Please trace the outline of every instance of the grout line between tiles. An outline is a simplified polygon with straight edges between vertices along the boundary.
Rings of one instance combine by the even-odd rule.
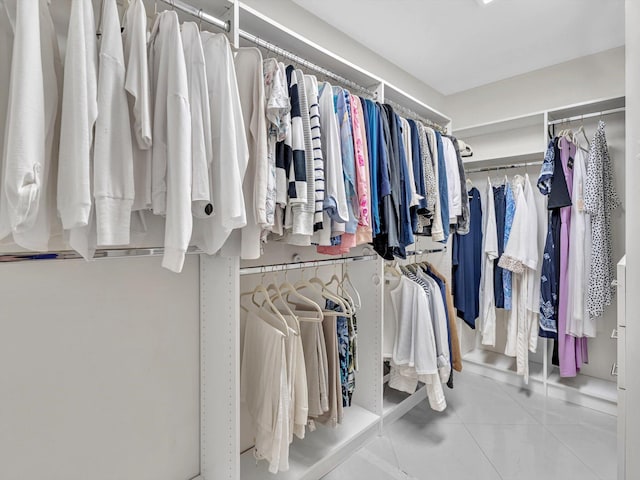
[[[571,454],[590,471],[593,473],[596,478],[602,480],[602,477],[581,459],[572,447],[572,446],[565,442],[557,435],[550,429],[549,430],[548,425],[543,425],[546,431],[557,440],[560,444],[564,445]],[[576,425],[579,426],[581,425]]]
[[[465,429],[471,437],[484,457],[485,457],[496,473],[500,480],[505,480],[496,466],[489,457],[476,438],[470,430],[465,422],[462,422],[462,424]]]

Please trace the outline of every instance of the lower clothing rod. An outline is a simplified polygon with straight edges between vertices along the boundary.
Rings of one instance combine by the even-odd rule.
[[[477,168],[475,169],[465,169],[466,174],[482,172],[495,171],[517,168],[522,168],[530,166],[537,166],[542,165],[543,161],[538,161],[534,162],[528,162],[515,164],[498,166]]]
[[[348,257],[344,257],[332,259],[293,263],[277,264],[240,268],[240,275],[260,274],[267,273],[292,270],[327,266],[343,264],[353,262],[374,260],[379,257],[376,255],[361,255],[363,256]]]

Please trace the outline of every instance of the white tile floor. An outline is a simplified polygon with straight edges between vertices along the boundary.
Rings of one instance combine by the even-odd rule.
[[[432,412],[426,403],[417,407],[395,423],[387,427],[383,436],[377,438],[324,478],[326,480],[419,480],[426,479],[469,480],[616,480],[616,418],[612,416],[536,394],[469,373],[464,372],[455,376],[455,389],[446,391],[448,407],[444,413]]]

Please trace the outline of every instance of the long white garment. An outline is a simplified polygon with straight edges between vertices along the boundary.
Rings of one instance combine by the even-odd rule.
[[[481,335],[481,341],[483,345],[488,345],[495,346],[496,336],[496,312],[494,292],[494,262],[498,257],[498,245],[497,230],[493,189],[490,179],[488,177],[485,194],[485,198],[482,203],[485,207],[483,213],[483,237],[482,256],[481,277],[479,293],[480,305],[479,319]]]
[[[447,179],[449,207],[449,224],[453,224],[457,223],[457,217],[462,215],[462,195],[460,178],[460,174],[457,161],[457,156],[454,145],[450,138],[442,135],[442,139],[444,154]],[[443,225],[445,221],[443,218]]]
[[[532,188],[528,178],[516,177],[514,192],[516,199],[516,209],[510,237],[499,263],[500,266],[513,272],[512,280],[513,284],[512,309],[509,315],[507,330],[507,342],[505,350],[507,356],[516,356],[517,374],[524,376],[526,383],[529,375],[528,351],[535,351],[537,336],[532,335],[532,329],[537,329],[537,321],[536,312],[531,309],[536,307],[529,297],[529,293],[533,290],[539,260],[538,255],[537,218]],[[529,193],[529,199],[525,195],[525,188]]]
[[[231,233],[223,249],[224,254],[230,256],[235,255],[240,256],[244,259],[256,259],[260,257],[261,251],[261,237],[262,227],[266,218],[266,204],[258,201],[258,194],[261,198],[265,195],[266,187],[268,166],[267,139],[264,84],[263,57],[257,48],[250,47],[236,50],[234,60],[245,131],[249,152],[248,163],[243,182],[243,192],[246,211],[246,226]],[[262,218],[261,222],[257,219]]]
[[[247,222],[243,192],[243,180],[247,167],[249,154],[234,64],[233,55],[226,35],[201,32],[205,57],[210,104],[213,145],[214,146],[210,182],[214,213],[206,219],[194,219],[194,243],[209,255],[218,252],[234,229],[244,227]]]
[[[529,351],[535,353],[537,349],[538,339],[538,329],[540,310],[540,275],[542,264],[540,255],[544,244],[544,238],[541,234],[538,219],[538,208],[536,205],[536,195],[542,196],[533,188],[528,174],[525,174],[525,180],[524,191],[528,212],[527,221],[529,225],[527,229],[526,239],[528,255],[526,274],[527,290],[528,300],[526,306],[527,323],[529,331]]]
[[[64,72],[64,86],[62,108],[60,154],[58,181],[58,208],[64,229],[69,230],[88,225],[92,206],[91,183],[91,150],[93,143],[93,130],[97,115],[97,53],[95,24],[91,0],[72,0],[67,39]],[[31,132],[35,136],[39,133]]]
[[[208,217],[206,210],[211,201],[209,175],[209,171],[212,157],[213,145],[211,133],[211,119],[204,52],[198,26],[193,22],[183,22],[181,30],[189,91],[189,101],[191,116],[192,180],[191,184],[192,212],[195,217]]]
[[[241,399],[247,406],[251,415],[255,434],[254,456],[258,459],[266,459],[269,464],[269,472],[274,473],[288,468],[280,462],[287,461],[288,439],[288,414],[290,410],[285,345],[285,334],[261,318],[254,312],[248,312],[244,337],[240,387]]]
[[[584,210],[584,195],[586,179],[586,155],[581,148],[578,148],[574,159],[573,174],[573,196],[571,210],[570,238],[573,239],[569,250],[567,291],[569,292],[567,309],[568,315],[566,333],[578,337],[595,337],[596,333],[595,319],[590,316],[587,307],[587,296],[591,257],[591,215]]]
[[[131,0],[125,15],[123,25],[123,38],[126,73],[125,87],[129,95],[128,97],[133,141],[134,169],[135,198],[132,210],[142,210],[150,208],[152,203],[151,194],[151,157],[152,137],[151,99],[147,45],[147,18],[143,0]]]
[[[120,22],[116,0],[104,0],[102,4],[102,33],[100,42],[98,84],[98,114],[96,122],[94,154],[94,189],[97,229],[97,244],[106,246],[130,244],[130,226],[131,212],[135,194],[134,188],[133,155],[129,109],[125,87],[125,66]]]
[[[59,105],[62,70],[57,41],[49,8],[48,2],[40,0],[36,2],[19,2],[15,0],[0,1],[0,80],[8,87],[0,93],[0,189],[0,237],[27,249],[41,251],[48,250],[50,236],[60,233],[60,224],[57,217],[56,204],[57,163],[59,139]]]
[[[92,160],[93,131],[98,112],[97,107],[97,55],[95,23],[92,2],[88,0],[72,0],[65,58],[58,179],[57,205],[64,229],[69,231],[69,245],[87,259],[93,257],[96,242],[95,215],[92,199],[92,180],[91,176]]]
[[[338,223],[343,225],[349,219],[345,186],[343,178],[340,134],[333,99],[333,88],[327,81],[319,85],[319,104],[322,139],[322,152],[325,164],[325,192],[323,222],[324,228],[318,233],[319,245],[331,245],[330,238]]]
[[[185,58],[177,15],[176,11],[164,11],[158,15],[151,34],[149,51],[154,108],[154,141],[152,149],[152,203],[154,214],[166,216],[165,231],[165,251],[161,266],[175,272],[181,271],[191,235],[192,227],[191,196],[192,169],[191,160],[191,124],[188,87]]]

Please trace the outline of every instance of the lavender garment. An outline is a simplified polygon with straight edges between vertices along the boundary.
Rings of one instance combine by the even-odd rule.
[[[568,298],[568,264],[570,240],[569,236],[571,217],[571,206],[561,207],[560,264],[559,301],[558,320],[558,341],[560,372],[561,377],[572,377],[576,376],[583,363],[587,360],[586,338],[576,338],[566,333]],[[563,138],[560,141],[560,159],[570,196],[572,195],[573,177],[573,161],[576,151],[576,145]]]

